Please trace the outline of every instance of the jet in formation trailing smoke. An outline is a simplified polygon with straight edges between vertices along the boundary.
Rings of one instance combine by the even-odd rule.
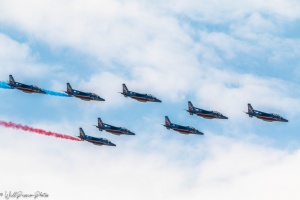
[[[184,126],[172,123],[171,122],[168,117],[169,116],[165,116],[165,124],[162,126],[164,126],[168,129],[171,129],[175,131],[179,132],[183,134],[190,134],[203,135],[205,134],[201,132],[195,128],[190,126]]]
[[[34,85],[29,85],[21,83],[15,81],[12,75],[9,75],[9,81],[8,85],[10,86],[14,89],[15,88],[22,91],[26,93],[36,93],[45,94],[47,93],[40,88]]]
[[[269,122],[277,121],[280,122],[288,122],[288,120],[284,118],[277,114],[269,113],[262,112],[257,110],[254,110],[250,103],[248,103],[248,112],[244,112],[250,116],[248,117],[253,117],[253,116],[262,120]]]
[[[80,129],[79,127],[80,135],[77,137],[80,138],[82,140],[92,143],[92,144],[101,146],[103,145],[112,146],[116,146],[115,144],[104,138],[98,138],[86,135],[81,127]]]
[[[188,101],[188,110],[185,110],[190,113],[190,115],[196,114],[194,115],[200,116],[207,119],[215,119],[213,118],[220,119],[227,119],[229,118],[216,111],[209,111],[198,108],[193,106],[194,105],[190,102],[192,101]]]
[[[124,97],[129,97],[138,101],[143,102],[157,102],[161,103],[162,101],[153,96],[154,95],[148,94],[143,94],[131,91],[130,92],[125,84],[121,85],[123,86],[123,92],[120,93],[124,95]]]
[[[105,101],[105,99],[101,98],[101,97],[94,93],[84,92],[72,89],[71,85],[69,84],[71,83],[67,83],[67,91],[63,91],[70,96],[74,96],[82,100],[88,101],[92,100],[99,101]]]
[[[126,128],[122,127],[118,127],[107,124],[102,122],[101,118],[98,118],[98,126],[94,125],[100,130],[98,131],[102,131],[104,130],[111,133],[119,136],[120,135],[134,135],[136,134],[132,132]]]

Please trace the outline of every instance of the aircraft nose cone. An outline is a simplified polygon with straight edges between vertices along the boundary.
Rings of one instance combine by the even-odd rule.
[[[287,119],[283,119],[283,122],[288,122],[288,120]]]
[[[158,99],[156,99],[156,103],[157,102],[161,103],[162,101]]]
[[[228,117],[224,116],[223,115],[223,119],[228,119]]]
[[[111,143],[110,146],[117,146],[115,144]]]

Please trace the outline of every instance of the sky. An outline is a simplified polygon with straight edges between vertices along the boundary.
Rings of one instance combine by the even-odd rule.
[[[0,153],[1,163],[0,193],[7,191],[22,191],[26,193],[45,192],[49,194],[49,199],[183,199],[266,200],[299,199],[300,135],[300,47],[300,2],[296,0],[247,0],[199,1],[89,0],[46,0],[34,2],[11,0],[0,0],[0,81],[8,81],[9,74],[13,75],[16,81],[59,92],[66,90],[66,83],[70,82],[74,89],[93,92],[104,98],[106,102],[84,101],[78,99],[36,94],[27,94],[17,90],[0,89],[0,119],[60,133],[77,136],[81,126],[87,135],[106,138],[115,143],[116,147],[96,146],[89,143],[64,140],[1,127]],[[188,101],[192,101],[194,106],[209,110],[216,110],[229,117],[228,120],[209,120],[190,115],[185,111]],[[271,113],[277,113],[290,121],[288,123],[268,122],[246,116],[247,103],[251,103],[255,109]],[[153,94],[163,103],[143,103],[124,97],[117,92],[122,92],[122,83],[126,83],[130,91]],[[185,135],[161,127],[167,114],[173,123],[192,126],[203,132],[205,136]],[[107,124],[125,127],[134,132],[136,136],[118,136],[105,132],[99,132],[95,127],[98,116]]]

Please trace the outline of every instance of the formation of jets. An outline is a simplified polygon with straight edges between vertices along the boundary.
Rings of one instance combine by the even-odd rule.
[[[278,122],[288,122],[288,120],[284,118],[277,114],[269,113],[261,112],[263,111],[254,110],[250,103],[248,103],[248,112],[244,112],[250,117],[255,117],[262,120],[269,122],[277,121]],[[185,110],[191,115],[196,115],[208,119],[227,119],[229,118],[220,113],[216,111],[210,111],[194,107],[191,101],[188,101],[188,109]],[[69,96],[73,96],[82,100],[88,101],[92,100],[97,101],[106,101],[95,93],[85,92],[73,89],[69,83],[67,83],[67,91],[64,92]],[[129,97],[135,100],[142,102],[156,102],[161,103],[162,101],[150,94],[143,94],[131,91],[129,91],[126,85],[122,84],[123,91],[121,93],[125,97]],[[172,123],[168,117],[169,116],[165,116],[165,124],[163,124],[168,130],[171,129],[178,132],[184,134],[188,134],[203,135],[205,134],[193,127],[189,126],[185,126]],[[8,85],[13,89],[17,89],[22,91],[26,93],[34,93],[47,94],[44,90],[38,87],[33,85],[29,85],[21,83],[15,81],[12,75],[9,75],[9,81]],[[98,125],[95,125],[99,131],[105,131],[111,133],[115,135],[136,135],[126,128],[113,126],[102,122],[101,118],[98,118]],[[98,138],[86,135],[85,134],[82,128],[79,128],[80,134],[78,137],[82,140],[87,141],[93,144],[102,146],[100,145],[117,146],[105,138]]]

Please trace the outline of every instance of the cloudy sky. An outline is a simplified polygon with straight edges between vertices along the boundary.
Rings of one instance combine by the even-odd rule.
[[[47,192],[50,199],[185,199],[266,200],[299,199],[300,159],[300,47],[300,2],[296,0],[248,0],[199,1],[88,0],[44,0],[36,2],[11,0],[0,0],[0,81],[8,81],[8,74],[13,74],[17,81],[56,91],[66,90],[66,82],[70,82],[75,89],[94,92],[105,98],[106,102],[87,102],[74,98],[67,98],[36,94],[28,94],[15,90],[0,90],[0,120],[10,121],[74,136],[78,135],[78,128],[82,127],[88,135],[107,138],[118,147],[98,147],[85,142],[68,141],[0,127],[1,132],[0,149],[1,168],[0,191]],[[288,119],[288,123],[270,123],[251,118],[243,113],[247,108],[247,103],[252,103],[255,109],[277,113]],[[216,110],[228,116],[230,120],[209,120],[189,115],[185,110],[190,99],[195,106],[209,110]],[[153,94],[164,103],[141,103],[120,95],[122,83],[126,83],[130,90]],[[193,126],[206,134],[204,136],[186,135],[167,130],[162,125],[167,114],[174,123]],[[136,136],[116,136],[106,132],[99,132],[94,126],[98,117],[108,124],[128,127]]]

